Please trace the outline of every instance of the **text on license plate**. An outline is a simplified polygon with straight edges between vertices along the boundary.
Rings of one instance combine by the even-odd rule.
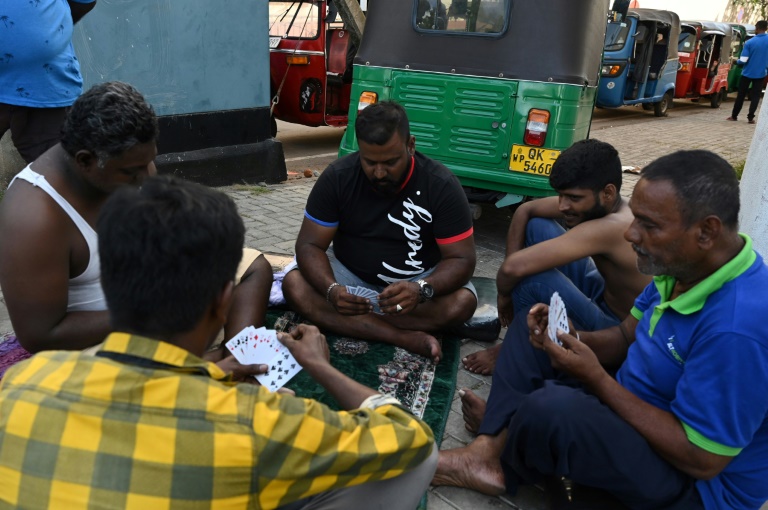
[[[509,169],[512,171],[547,176],[551,174],[552,165],[560,154],[560,150],[545,149],[532,147],[521,145],[512,145]]]
[[[270,37],[269,40],[269,48],[272,49],[277,48],[281,39],[281,37]]]

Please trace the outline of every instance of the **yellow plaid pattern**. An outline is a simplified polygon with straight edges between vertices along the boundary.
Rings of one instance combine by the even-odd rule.
[[[394,477],[418,465],[429,455],[434,436],[427,425],[396,406],[386,404],[374,410],[363,409],[338,413],[314,401],[271,393],[258,386],[226,382],[226,375],[218,368],[171,344],[117,332],[108,337],[101,350],[169,365],[168,369],[123,363],[101,357],[61,351],[41,353],[10,369],[0,384],[0,507],[55,508],[275,508],[324,491]],[[211,375],[200,375],[201,368]]]

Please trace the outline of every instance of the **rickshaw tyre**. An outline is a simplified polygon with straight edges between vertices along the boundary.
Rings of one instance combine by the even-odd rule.
[[[670,106],[672,101],[672,94],[667,91],[659,102],[653,103],[654,107],[654,115],[657,117],[666,117]]]
[[[716,93],[711,95],[710,100],[710,104],[711,108],[716,109],[720,107],[724,99],[725,94],[724,93],[725,89],[722,89]]]

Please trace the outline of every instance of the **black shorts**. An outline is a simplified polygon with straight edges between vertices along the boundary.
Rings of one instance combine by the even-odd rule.
[[[10,129],[12,142],[24,160],[28,163],[33,161],[49,148],[59,142],[61,135],[61,128],[66,117],[69,107],[37,108],[0,103],[0,138],[4,135],[6,131]]]

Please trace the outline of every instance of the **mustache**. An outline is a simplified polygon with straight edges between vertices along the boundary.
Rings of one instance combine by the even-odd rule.
[[[647,252],[646,252],[636,245],[637,244],[632,243],[632,248],[636,253],[640,255],[647,256]]]

